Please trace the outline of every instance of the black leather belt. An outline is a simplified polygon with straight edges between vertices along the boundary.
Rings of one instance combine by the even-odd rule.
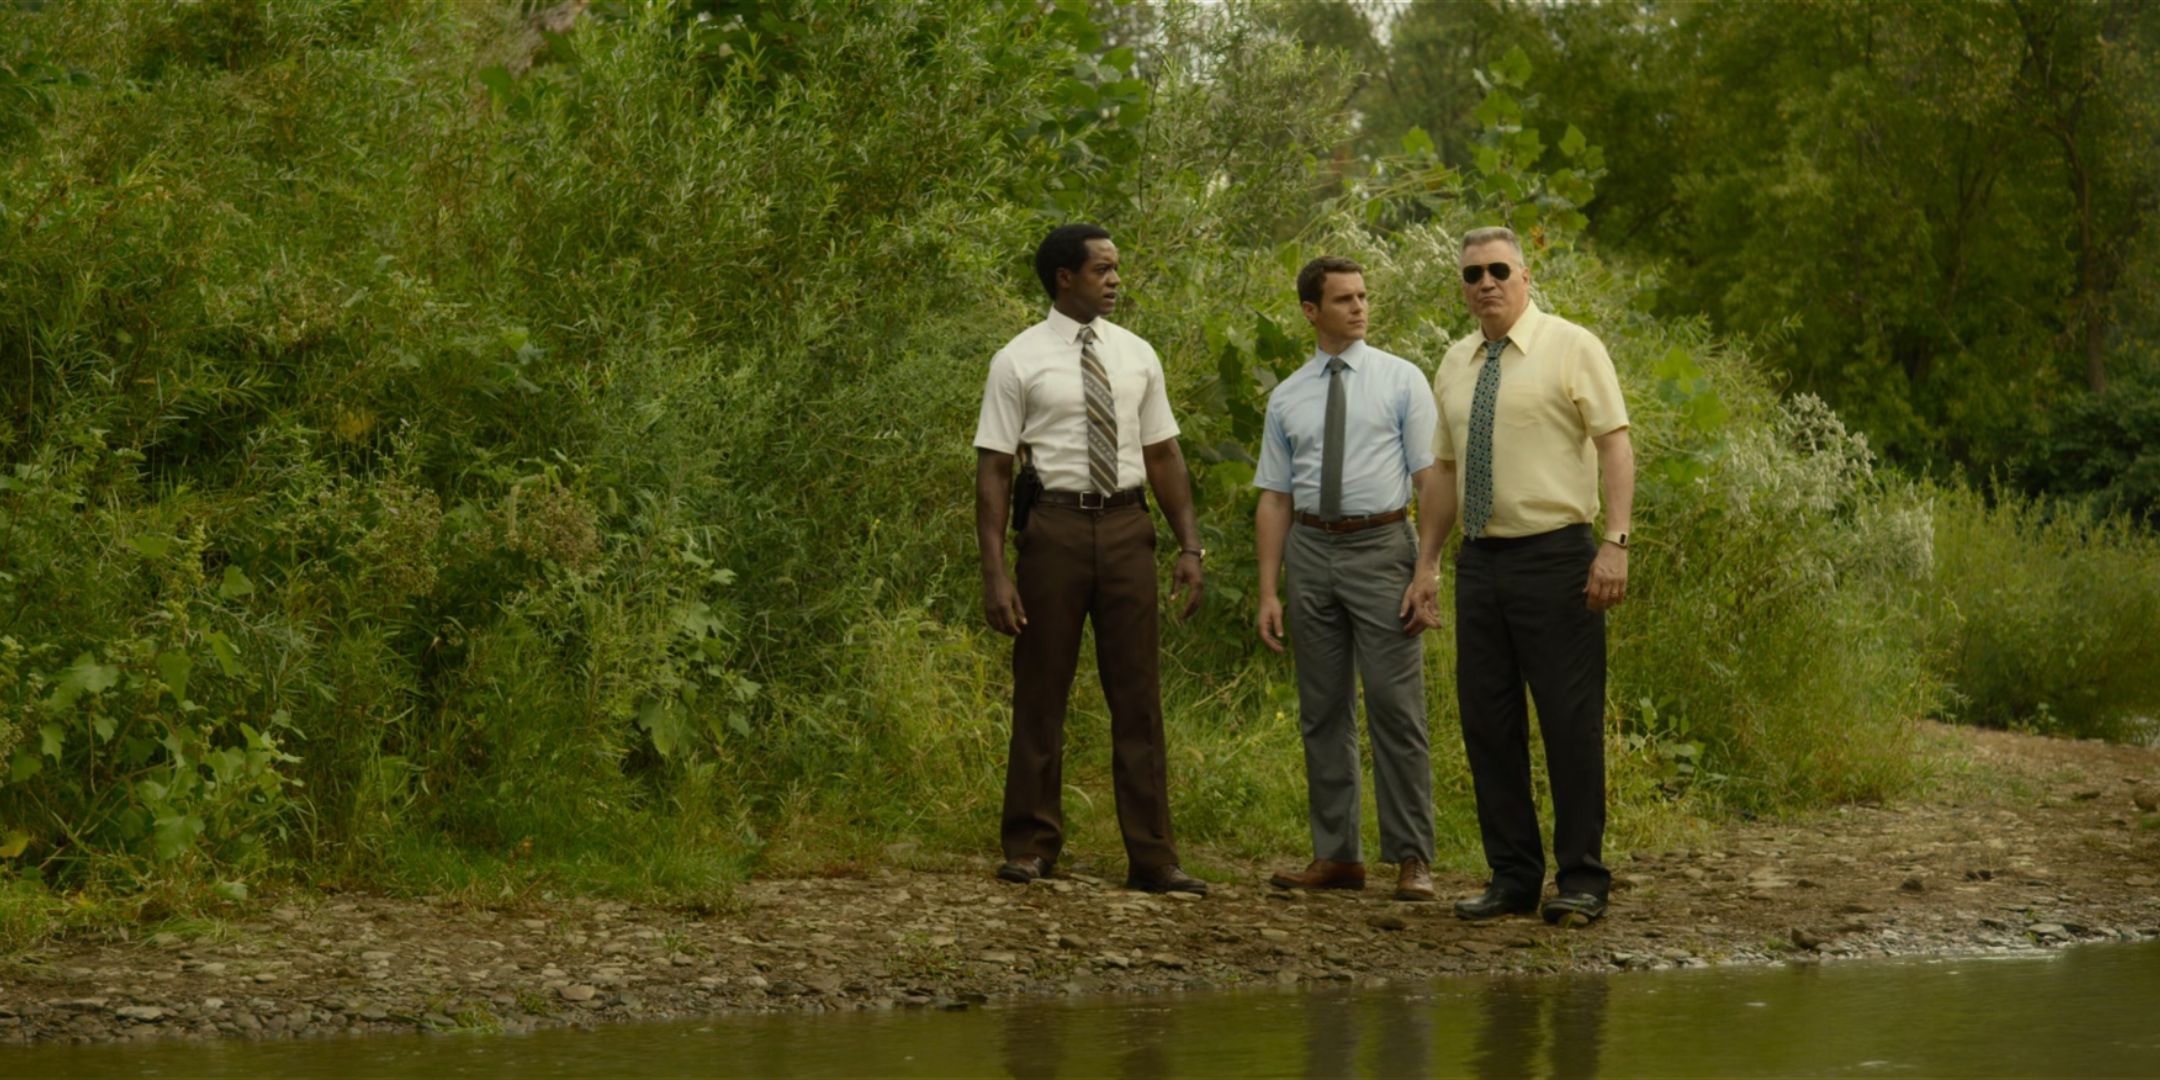
[[[1132,488],[1106,495],[1095,492],[1073,492],[1046,490],[1040,493],[1039,500],[1040,504],[1075,507],[1085,510],[1100,510],[1145,503],[1145,493],[1143,488]]]
[[[1328,521],[1315,514],[1299,511],[1294,514],[1296,523],[1334,533],[1349,533],[1403,521],[1407,515],[1407,508],[1398,508],[1392,511],[1377,514],[1345,517],[1332,521]]]
[[[1591,541],[1591,527],[1587,524],[1574,524],[1546,532],[1521,536],[1495,537],[1485,537],[1465,540],[1466,546],[1493,551],[1501,551],[1567,541],[1588,545]]]

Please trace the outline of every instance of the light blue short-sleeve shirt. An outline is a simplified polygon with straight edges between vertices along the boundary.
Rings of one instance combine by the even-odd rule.
[[[1433,442],[1438,415],[1427,375],[1412,362],[1359,341],[1342,352],[1345,422],[1341,510],[1347,517],[1389,512],[1407,505],[1412,495],[1411,475],[1434,463]],[[1269,399],[1255,483],[1258,488],[1291,494],[1295,510],[1318,513],[1329,378],[1326,355],[1316,351],[1309,361],[1276,386]]]

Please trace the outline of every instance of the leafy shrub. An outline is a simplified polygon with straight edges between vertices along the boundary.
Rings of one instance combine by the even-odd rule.
[[[1994,727],[2022,727],[2052,734],[2129,740],[2150,735],[2160,714],[2160,664],[2154,664],[2154,642],[2160,638],[2160,541],[2119,518],[2096,521],[2072,508],[2002,492],[1993,504],[1963,488],[1937,491],[1936,589],[1928,597],[1928,628],[1945,677],[1954,686],[1953,717]]]

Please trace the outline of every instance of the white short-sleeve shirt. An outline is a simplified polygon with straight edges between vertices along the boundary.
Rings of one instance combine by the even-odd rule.
[[[991,358],[974,443],[977,448],[1010,454],[1023,444],[1030,447],[1034,464],[1047,490],[1079,492],[1091,490],[1080,340],[1081,323],[1053,308],[1045,319],[1017,335]],[[1142,449],[1180,434],[1170,409],[1162,365],[1151,344],[1100,316],[1090,323],[1097,335],[1095,350],[1110,380],[1118,426],[1118,485],[1121,490],[1143,486],[1147,480]]]

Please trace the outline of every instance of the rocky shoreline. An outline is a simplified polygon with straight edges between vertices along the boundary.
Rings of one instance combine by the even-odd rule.
[[[290,899],[196,938],[167,933],[130,941],[63,941],[0,961],[0,1043],[304,1037],[388,1032],[503,1031],[750,1012],[970,1007],[1049,997],[1312,984],[1376,986],[1456,976],[1830,961],[1868,957],[2032,952],[2083,942],[2160,939],[2160,751],[1940,728],[1984,767],[2016,780],[1994,795],[1883,808],[1850,807],[1798,821],[1733,825],[1690,851],[1618,853],[1612,914],[1583,931],[1550,928],[1532,916],[1473,926],[1453,918],[1447,905],[1392,903],[1383,890],[1313,895],[1279,892],[1261,884],[1268,868],[1199,864],[1230,880],[1204,899],[1129,893],[1114,879],[1076,872],[1021,888],[994,881],[987,873],[886,869],[853,877],[751,881],[728,912],[703,913],[598,902],[557,902],[502,912],[352,894]],[[1475,891],[1470,877],[1442,875],[1443,896]]]

